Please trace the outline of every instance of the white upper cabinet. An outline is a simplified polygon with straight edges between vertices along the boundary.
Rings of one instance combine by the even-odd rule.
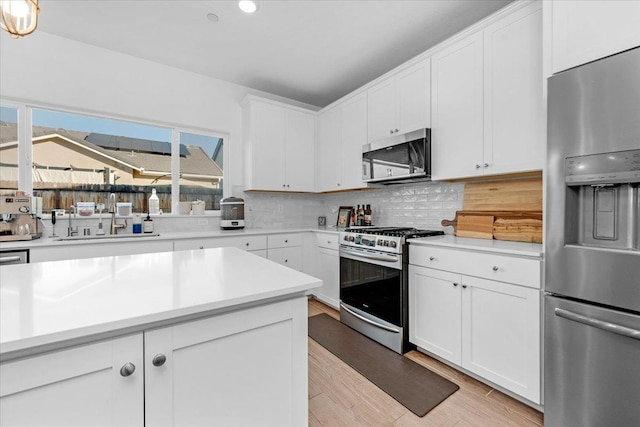
[[[495,23],[484,30],[484,139],[483,173],[488,175],[539,170],[543,169],[545,144],[542,63],[542,13],[539,3],[519,10]]]
[[[541,43],[542,19],[541,4],[532,3],[511,13],[478,32],[456,42],[433,56],[432,119],[432,139],[433,179],[451,179],[539,170],[543,167],[545,142],[543,132],[542,48]]]
[[[430,127],[430,59],[426,59],[406,69],[402,70],[373,86],[367,91],[368,101],[368,141],[373,141],[390,136],[410,132],[417,129]]]
[[[555,73],[605,57],[640,45],[640,1],[634,0],[627,0],[615,1],[611,0],[569,1],[556,1],[544,5],[551,7],[552,55],[552,72]]]
[[[250,96],[245,100],[243,113],[246,163],[246,190],[253,190],[309,192],[314,191],[315,183],[314,151],[315,143],[315,113],[286,105]]]
[[[320,113],[318,120],[317,171],[317,191],[321,192],[362,188],[367,186],[362,181],[362,146],[367,143],[367,93],[360,93]]]
[[[432,106],[432,179],[442,179],[479,174],[474,165],[479,169],[483,156],[483,136],[482,33],[477,33],[450,46],[432,57],[433,71]]]

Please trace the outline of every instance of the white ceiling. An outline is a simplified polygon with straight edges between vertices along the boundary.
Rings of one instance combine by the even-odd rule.
[[[40,0],[39,30],[271,93],[320,107],[327,105],[506,5],[513,0],[415,0],[411,1],[269,0],[258,1],[259,10],[251,16],[239,11],[236,1],[136,0]],[[219,22],[212,22],[206,17],[209,12],[219,16]]]

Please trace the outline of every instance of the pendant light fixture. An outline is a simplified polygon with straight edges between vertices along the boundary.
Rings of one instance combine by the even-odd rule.
[[[10,33],[12,38],[18,38],[33,33],[37,26],[37,20],[40,9],[39,10],[38,0],[0,0],[0,14],[1,12],[0,28]]]

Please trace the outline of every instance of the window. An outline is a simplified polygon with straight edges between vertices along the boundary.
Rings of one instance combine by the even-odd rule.
[[[116,193],[118,202],[132,202],[133,212],[147,212],[149,196],[154,188],[160,200],[160,207],[163,213],[177,212],[178,203],[171,200],[188,202],[202,200],[207,211],[219,210],[219,201],[223,196],[223,135],[166,126],[137,123],[128,121],[38,108],[2,102],[0,109],[0,194],[14,194],[16,190],[28,191],[43,198],[43,212],[48,213],[57,208],[66,209],[80,202],[91,202],[108,205],[109,193]],[[31,142],[18,126],[23,117],[31,126]]]
[[[220,210],[219,203],[222,196],[223,173],[222,169],[223,155],[223,139],[208,135],[180,132],[180,202],[186,202],[203,201],[205,210]]]
[[[17,135],[18,113],[17,108],[2,105],[0,108],[0,194],[14,194],[18,187],[19,176],[18,163],[18,139]]]

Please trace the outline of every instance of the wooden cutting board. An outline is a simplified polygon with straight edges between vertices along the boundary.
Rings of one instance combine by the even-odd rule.
[[[499,240],[516,241],[534,243],[542,243],[542,221],[537,219],[509,218],[497,218],[493,225],[493,235],[495,239]]]
[[[463,206],[463,211],[542,211],[542,178],[528,178],[515,180],[475,183],[465,184]]]
[[[542,241],[542,211],[457,211],[454,220],[441,220],[441,226],[452,226],[454,229],[454,234],[459,237],[470,237],[514,241],[533,242],[538,243]]]
[[[457,230],[456,235],[459,237],[467,237],[489,239],[493,239],[493,230],[494,216],[488,215],[479,215],[463,214],[458,217],[457,224]]]

